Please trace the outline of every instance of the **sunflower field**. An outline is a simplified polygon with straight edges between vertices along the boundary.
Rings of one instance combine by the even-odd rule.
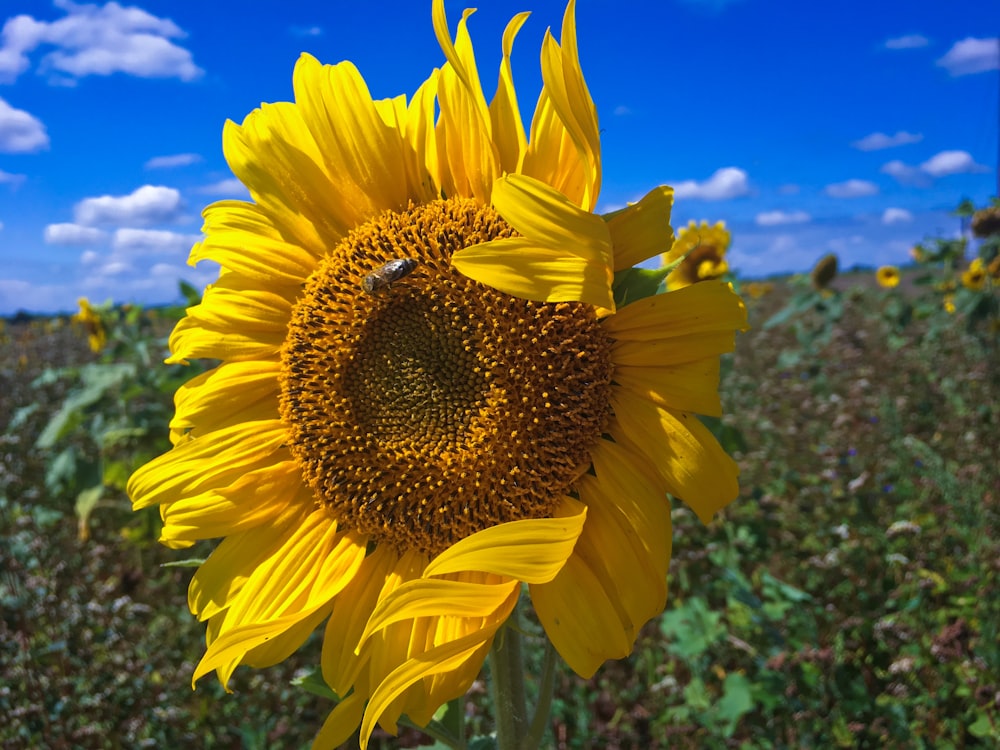
[[[1000,432],[1000,366],[994,281],[964,283],[944,244],[915,249],[916,265],[892,273],[853,272],[818,285],[801,276],[735,284],[746,301],[750,325],[722,366],[723,419],[705,421],[740,465],[741,496],[706,526],[685,506],[676,504],[666,612],[643,628],[630,658],[605,663],[590,680],[557,670],[553,706],[543,746],[558,748],[773,748],[830,747],[994,748],[1000,740],[1000,497],[996,437]],[[331,704],[314,671],[322,639],[318,632],[294,655],[268,670],[236,670],[229,695],[211,679],[191,690],[192,675],[205,631],[188,613],[185,586],[209,547],[201,542],[181,556],[157,544],[161,523],[155,507],[133,514],[124,487],[133,470],[166,449],[175,388],[207,364],[165,365],[167,335],[184,309],[85,304],[74,318],[8,318],[0,329],[0,736],[3,748],[309,747]],[[488,736],[492,719],[483,674],[463,703],[468,731]],[[529,698],[542,662],[541,630],[531,614],[523,618]],[[376,729],[370,748],[434,746],[434,739],[403,725],[396,739]]]

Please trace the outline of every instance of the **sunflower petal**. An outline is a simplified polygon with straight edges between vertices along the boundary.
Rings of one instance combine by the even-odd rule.
[[[475,11],[469,8],[464,12],[453,43],[449,33],[443,0],[435,0],[432,13],[436,36],[448,62],[441,70],[437,87],[440,115],[437,128],[437,146],[440,158],[438,166],[442,171],[440,182],[446,196],[472,197],[487,204],[493,183],[499,175],[499,155],[492,139],[490,112],[486,104],[467,28],[467,19]]]
[[[280,363],[273,361],[249,361],[224,364],[193,378],[178,388],[174,396],[175,414],[168,425],[175,445],[184,434],[206,433],[244,421],[278,418],[278,378]]]
[[[610,429],[612,436],[621,434],[635,446],[640,446],[643,452],[660,471],[669,492],[689,505],[704,523],[708,523],[715,512],[729,504],[738,494],[738,468],[711,433],[696,417],[689,413],[662,409],[623,388],[617,387],[612,390],[612,405],[616,417]]]
[[[502,44],[502,57],[496,93],[489,107],[494,137],[499,156],[500,170],[505,173],[514,173],[518,170],[522,156],[526,147],[526,136],[517,100],[516,90],[513,81],[510,58],[515,37],[531,13],[523,12],[514,16],[508,24],[504,32]]]
[[[582,529],[586,516],[586,507],[570,498],[564,498],[565,514],[559,517],[516,521],[498,525],[473,534],[454,544],[431,561],[423,573],[424,577],[469,571],[480,571],[513,578],[526,582],[545,582],[553,578],[570,554]]]
[[[354,693],[339,701],[327,717],[312,744],[311,750],[328,750],[339,747],[350,739],[361,722],[366,704],[365,697],[358,693]]]
[[[746,309],[741,300],[726,283],[707,281],[663,294],[649,296],[631,303],[606,322],[615,339],[647,342],[668,339],[679,336],[717,332],[732,332],[736,330],[746,330]]]
[[[366,641],[371,634],[395,622],[420,617],[447,617],[478,618],[487,617],[494,613],[521,583],[516,579],[496,584],[451,580],[421,578],[404,584],[380,601],[372,614],[360,642]]]
[[[256,568],[227,611],[225,630],[209,647],[195,671],[193,681],[213,670],[234,666],[251,650],[282,633],[321,609],[329,606],[332,600],[357,573],[365,554],[365,548],[348,535],[340,535],[324,509],[317,509],[298,527],[277,552]]]
[[[603,217],[607,222],[614,249],[614,270],[618,271],[637,265],[643,261],[669,251],[674,241],[674,233],[670,223],[674,191],[671,187],[661,186],[654,189],[636,203]]]
[[[560,655],[577,674],[585,678],[591,677],[603,661],[614,655],[627,655],[632,644],[623,631],[618,611],[605,584],[589,567],[585,559],[573,554],[551,583],[529,585],[533,607],[550,640]],[[586,603],[585,613],[581,611],[581,603]]]
[[[254,468],[290,458],[284,445],[287,440],[287,429],[279,419],[262,422],[246,422],[205,435],[177,446],[138,469],[129,479],[127,491],[135,510],[153,505],[176,501],[228,486]]]
[[[718,357],[707,357],[696,361],[670,366],[640,367],[616,364],[614,378],[618,385],[646,398],[663,408],[692,412],[709,416],[721,416],[722,408],[718,390],[720,371],[720,361]]]

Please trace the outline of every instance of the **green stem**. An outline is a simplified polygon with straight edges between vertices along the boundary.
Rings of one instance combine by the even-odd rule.
[[[535,711],[525,741],[525,748],[539,748],[541,744],[548,725],[555,682],[557,659],[556,652],[551,642],[546,637],[545,642],[545,652]]]
[[[525,748],[524,741],[528,726],[525,695],[524,670],[521,649],[521,639],[517,624],[517,610],[515,609],[501,633],[495,640],[490,653],[491,678],[496,726],[498,750],[521,750]]]

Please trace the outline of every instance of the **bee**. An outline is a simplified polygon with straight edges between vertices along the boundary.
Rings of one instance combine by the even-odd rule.
[[[364,292],[372,294],[390,287],[392,283],[397,282],[415,270],[418,265],[418,261],[411,258],[400,258],[388,262],[377,269],[365,275],[361,282],[361,287]]]

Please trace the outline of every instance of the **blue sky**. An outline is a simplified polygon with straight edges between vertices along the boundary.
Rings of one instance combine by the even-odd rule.
[[[997,192],[999,3],[888,0],[831,4],[778,0],[579,0],[577,19],[582,62],[601,121],[604,174],[600,212],[618,208],[662,183],[676,188],[674,227],[696,220],[725,221],[734,234],[730,265],[743,277],[807,269],[823,254],[836,251],[843,265],[903,263],[912,244],[929,236],[955,235],[959,222],[948,213],[963,196],[981,204]],[[293,2],[230,0],[194,3],[163,0],[81,3],[64,0],[3,0],[0,17],[0,312],[74,310],[77,297],[158,303],[176,301],[179,277],[201,285],[213,280],[215,268],[186,266],[187,252],[199,236],[201,208],[214,200],[247,197],[221,157],[221,130],[226,118],[238,121],[261,102],[289,100],[293,63],[303,50],[330,64],[349,58],[359,67],[375,97],[410,94],[443,59],[431,28],[430,2]],[[538,58],[542,34],[550,25],[558,33],[564,4],[545,0],[484,0],[469,23],[488,97],[493,94],[503,26],[519,10],[534,11],[514,46],[514,74],[523,113],[531,113],[540,84]],[[452,30],[467,3],[445,0]]]

